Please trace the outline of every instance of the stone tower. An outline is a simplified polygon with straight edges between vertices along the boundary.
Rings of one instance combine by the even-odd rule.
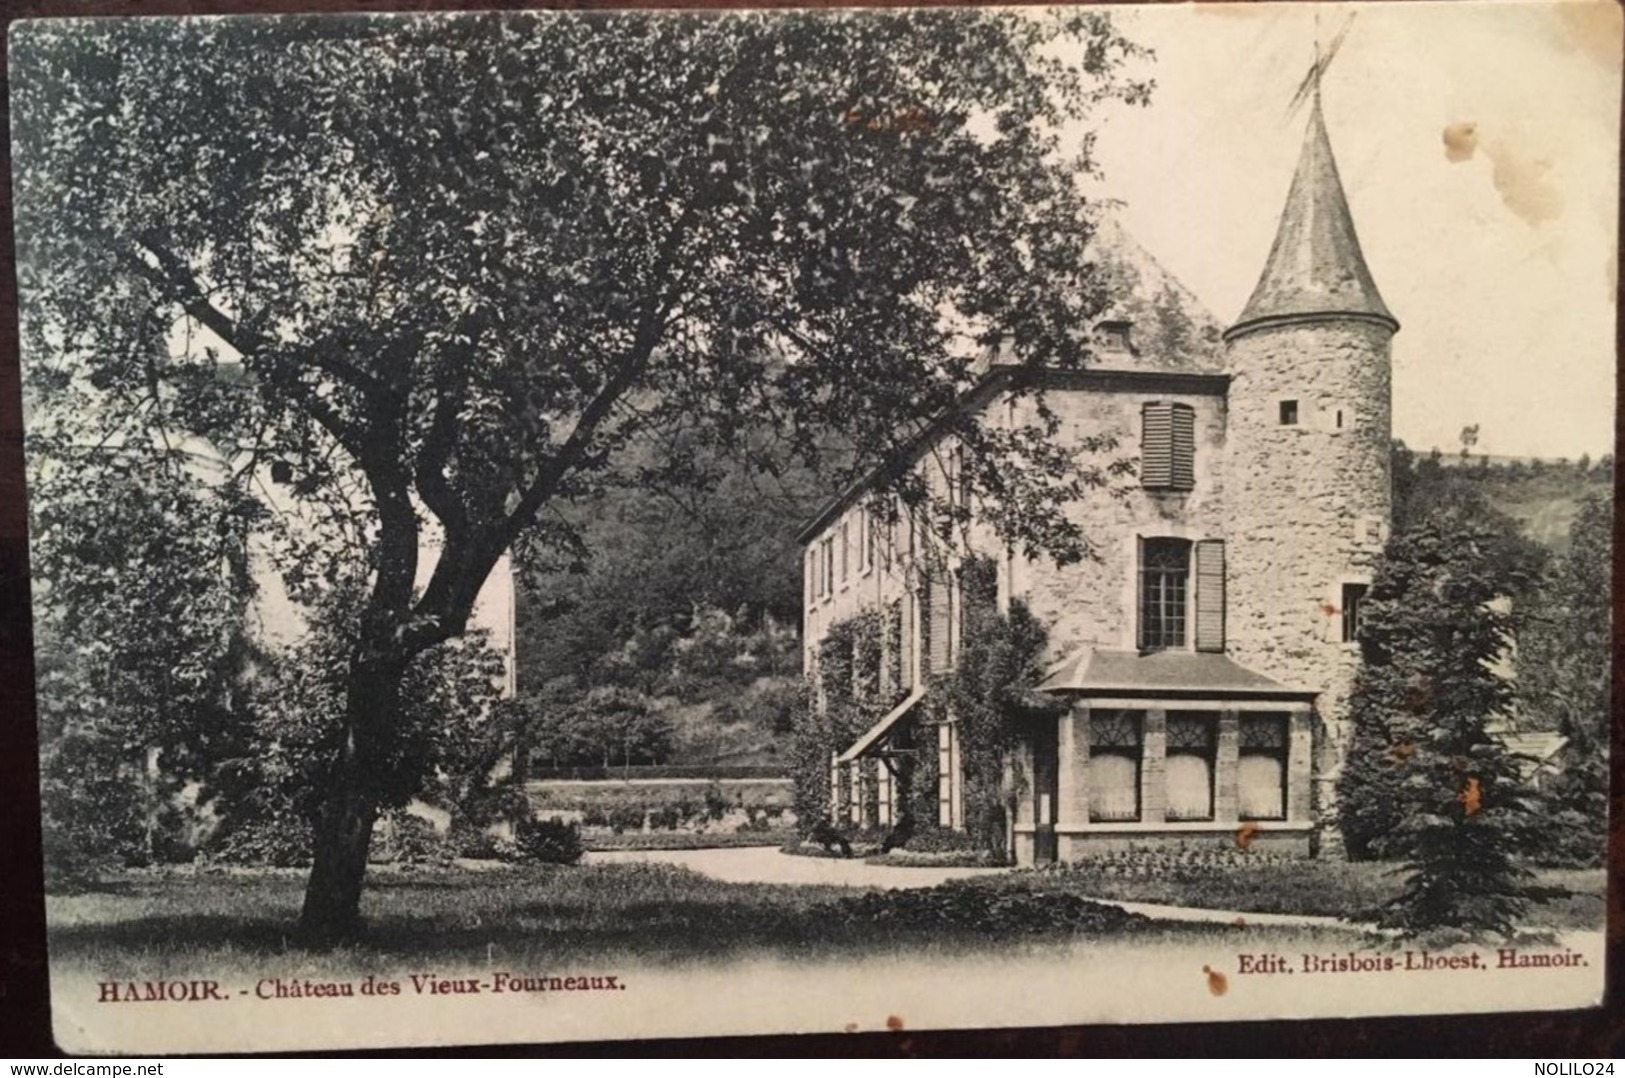
[[[1347,701],[1359,652],[1349,637],[1355,611],[1387,538],[1391,520],[1391,337],[1399,328],[1379,294],[1363,257],[1323,120],[1318,91],[1313,95],[1301,153],[1266,266],[1245,309],[1225,334],[1229,373],[1226,492],[1229,650],[1237,662],[1294,687],[1318,689],[1314,745],[1315,804],[1325,825],[1348,738]],[[1321,827],[1322,848],[1333,853],[1339,844],[1335,827]]]

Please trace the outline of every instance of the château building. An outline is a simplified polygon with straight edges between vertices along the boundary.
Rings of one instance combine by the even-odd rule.
[[[961,735],[953,715],[925,715],[926,686],[953,667],[962,645],[973,559],[987,579],[981,592],[1003,609],[1019,599],[1047,629],[1052,666],[1040,689],[1058,700],[1058,717],[1030,723],[1007,761],[1006,834],[1018,864],[1070,859],[1125,847],[1229,842],[1244,828],[1254,848],[1303,855],[1336,848],[1336,832],[1322,828],[1350,733],[1347,713],[1361,603],[1390,527],[1390,339],[1398,328],[1366,266],[1316,95],[1276,236],[1249,302],[1227,329],[1172,335],[1131,287],[1093,330],[1097,360],[1086,369],[1045,371],[1041,389],[1068,439],[1110,435],[1138,467],[1130,489],[1093,489],[1067,510],[1086,533],[1096,556],[1064,566],[1009,550],[977,523],[954,545],[933,543],[905,517],[883,524],[874,485],[857,483],[804,528],[805,662],[816,675],[833,627],[871,610],[883,626],[880,682],[896,705],[850,743],[831,746],[832,813],[843,826],[885,829],[902,819],[908,783],[924,776],[935,785],[936,820],[911,821],[962,829],[966,814]],[[994,354],[964,403],[985,424],[1024,425],[1035,421],[1033,395],[1014,386],[1015,365]],[[945,498],[961,497],[952,433],[925,434],[913,447],[915,467]],[[1163,282],[1161,293],[1190,294]]]

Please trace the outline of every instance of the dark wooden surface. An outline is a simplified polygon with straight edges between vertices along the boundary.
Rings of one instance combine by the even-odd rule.
[[[1625,845],[1621,823],[1625,765],[1621,695],[1615,690],[1612,763],[1613,797],[1608,947],[1609,988],[1604,1007],[1587,1011],[1366,1019],[797,1036],[472,1048],[444,1052],[404,1051],[398,1055],[587,1056],[913,1056],[1012,1055],[1111,1056],[1535,1056],[1558,1059],[1611,1058],[1625,1048],[1625,1022],[1618,983],[1625,943],[1618,886]],[[50,1038],[39,839],[37,742],[34,722],[13,252],[9,143],[0,162],[0,482],[0,1057],[59,1056]],[[792,6],[784,3],[642,3],[619,0],[542,4],[495,0],[11,0],[0,15],[2,20],[57,16],[374,11]],[[1625,574],[1616,522],[1614,622],[1625,623]],[[1616,687],[1625,675],[1618,637],[1612,653]],[[1616,506],[1625,471],[1616,467]],[[9,94],[0,123],[9,132]],[[847,6],[803,0],[793,6]],[[1624,446],[1616,413],[1616,453]]]

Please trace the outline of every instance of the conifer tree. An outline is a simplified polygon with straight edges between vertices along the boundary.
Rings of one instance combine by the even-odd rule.
[[[1510,705],[1512,686],[1499,668],[1511,643],[1511,616],[1503,599],[1518,588],[1517,571],[1505,561],[1497,534],[1471,512],[1456,505],[1418,516],[1391,541],[1364,610],[1360,636],[1362,663],[1352,694],[1353,745],[1338,785],[1338,818],[1350,856],[1390,858],[1405,863],[1405,889],[1381,910],[1380,922],[1410,934],[1451,927],[1469,935],[1512,932],[1530,901],[1543,896],[1517,858],[1536,822],[1516,758],[1493,731]]]

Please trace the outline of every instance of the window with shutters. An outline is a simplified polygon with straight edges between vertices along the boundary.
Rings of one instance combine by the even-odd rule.
[[[1195,649],[1202,652],[1223,653],[1226,645],[1225,628],[1226,606],[1225,573],[1225,548],[1223,540],[1203,540],[1195,543],[1194,556],[1196,581],[1195,590]]]
[[[1171,821],[1211,820],[1214,815],[1214,777],[1217,716],[1209,713],[1169,713],[1167,717],[1165,774],[1167,786],[1167,819]]]
[[[1140,540],[1139,591],[1139,649],[1145,651],[1185,648],[1186,644],[1186,618],[1191,542],[1175,538],[1145,538]]]
[[[1089,756],[1086,770],[1087,774],[1089,813],[1092,822],[1127,822],[1140,820],[1140,778],[1143,737],[1143,712],[1113,710],[1092,712],[1089,721]]]
[[[820,544],[820,563],[818,575],[820,598],[828,599],[833,593],[834,567],[834,537],[824,538]]]
[[[871,514],[866,508],[858,513],[859,554],[860,572],[864,574],[870,573],[874,569],[875,551],[874,524]]]
[[[1288,742],[1287,724],[1285,716],[1268,714],[1256,715],[1242,714],[1239,725],[1238,809],[1241,820],[1280,820],[1286,818],[1286,785]]]
[[[840,580],[844,585],[849,578],[850,564],[850,531],[848,523],[842,522],[840,529]]]
[[[1143,489],[1159,491],[1188,491],[1194,489],[1194,410],[1188,405],[1166,402],[1148,402],[1142,409],[1141,454],[1140,478]]]

